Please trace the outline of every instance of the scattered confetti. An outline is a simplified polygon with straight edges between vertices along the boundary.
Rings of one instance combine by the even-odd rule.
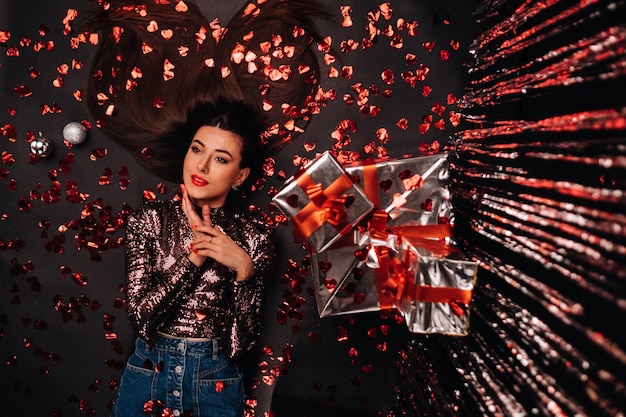
[[[289,383],[297,379],[311,401],[373,415],[520,415],[536,409],[547,415],[618,415],[626,401],[618,373],[625,357],[619,333],[605,318],[623,319],[624,219],[626,158],[623,143],[626,120],[623,96],[617,93],[626,76],[623,54],[626,28],[612,17],[624,12],[623,2],[527,2],[517,8],[507,2],[485,1],[474,15],[433,4],[429,15],[405,1],[364,3],[329,4],[336,26],[314,43],[321,70],[309,62],[288,62],[299,53],[292,40],[307,37],[301,28],[259,40],[253,30],[241,34],[241,44],[223,59],[213,53],[203,57],[198,66],[216,73],[225,84],[244,74],[266,78],[253,93],[267,115],[280,115],[280,121],[268,127],[264,140],[280,137],[281,154],[267,158],[250,207],[286,237],[290,221],[269,201],[286,179],[324,150],[331,150],[342,163],[452,152],[450,197],[455,207],[459,246],[480,262],[479,286],[472,309],[472,332],[466,337],[407,337],[402,316],[392,310],[342,316],[330,322],[318,317],[309,256],[303,247],[290,247],[272,285],[267,333],[273,337],[263,342],[246,406],[250,416],[270,415],[261,393],[266,387],[290,393]],[[141,201],[177,197],[176,185],[151,176],[100,131],[120,112],[119,95],[137,93],[154,73],[167,85],[184,85],[183,60],[224,38],[230,29],[212,16],[180,42],[177,30],[151,16],[146,5],[127,10],[148,19],[145,30],[155,42],[144,42],[137,56],[156,60],[150,69],[140,59],[128,75],[92,69],[87,56],[102,40],[98,34],[79,33],[77,24],[85,10],[56,5],[49,15],[20,17],[0,28],[0,74],[7,83],[0,114],[2,205],[0,248],[6,279],[0,322],[1,353],[7,370],[2,389],[6,411],[15,415],[38,405],[46,410],[32,415],[107,415],[132,342],[126,325],[123,274],[123,237],[126,218]],[[90,133],[87,147],[63,140],[62,126],[84,117],[87,77],[105,80],[97,96],[102,116],[78,122]],[[302,107],[275,95],[271,84],[295,81],[313,86]],[[321,285],[358,305],[365,303],[365,293],[330,276]],[[168,111],[176,105],[165,92],[155,89],[143,103],[151,111]],[[380,181],[376,186],[391,197],[395,209],[406,209],[406,199],[391,190],[391,181]],[[421,188],[424,179],[410,171],[399,175],[405,190]],[[158,400],[143,404],[146,414],[176,415]],[[141,145],[136,151],[144,163],[159,159],[159,148]],[[31,153],[42,135],[54,145],[54,153]],[[261,0],[244,8],[245,17],[258,16]],[[462,302],[450,302],[450,315],[466,315]],[[191,9],[184,1],[172,2],[182,17]],[[43,383],[53,386],[59,400],[52,404]],[[356,283],[364,277],[364,267],[348,271]],[[394,385],[379,383],[392,371],[398,374]],[[420,210],[433,211],[433,200],[421,199]],[[119,43],[127,34],[119,27],[110,41]],[[314,265],[325,273],[334,270],[331,262]],[[389,396],[385,410],[374,396]],[[170,55],[160,55],[161,44],[170,44]],[[162,370],[163,364],[144,363],[146,369]],[[367,251],[356,251],[353,257],[366,261]],[[118,76],[118,90],[107,77]],[[198,319],[206,319],[207,311],[197,310]],[[76,360],[88,364],[77,373]],[[451,219],[439,216],[439,224],[449,224]],[[307,373],[311,363],[320,373]],[[287,201],[295,208],[297,195]]]

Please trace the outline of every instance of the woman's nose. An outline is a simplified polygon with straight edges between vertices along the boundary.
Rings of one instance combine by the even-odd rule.
[[[197,167],[200,172],[206,173],[208,170],[208,162],[206,158],[200,158],[200,159],[198,162],[198,163]]]

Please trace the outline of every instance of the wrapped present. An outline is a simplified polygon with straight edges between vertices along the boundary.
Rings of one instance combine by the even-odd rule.
[[[377,290],[375,270],[366,267],[364,261],[358,253],[360,251],[364,252],[367,248],[354,245],[349,245],[328,249],[322,252],[311,252],[311,269],[319,316],[324,317],[352,313],[376,311],[386,308],[394,308],[393,304],[386,306],[380,303]]]
[[[477,272],[477,263],[466,259],[463,253],[450,246],[448,240],[451,235],[451,229],[446,224],[419,228],[401,228],[402,240],[400,252],[398,258],[402,262],[396,262],[390,271],[390,277],[396,276],[395,280],[402,280],[405,292],[402,298],[400,309],[410,331],[414,333],[437,333],[462,336],[467,334],[469,326],[469,308]]]
[[[354,245],[346,237],[323,252],[311,252],[311,265],[319,317],[374,311],[395,308],[402,314],[409,330],[414,333],[438,333],[450,335],[466,335],[469,325],[469,306],[476,277],[477,263],[466,260],[462,252],[449,245],[453,226],[443,225],[398,226],[381,229],[376,227],[365,232],[354,231]]]
[[[382,160],[367,160],[342,166],[355,183],[359,184],[377,209],[372,211],[373,215],[367,218],[369,230],[351,239],[347,236],[323,251],[310,250],[313,282],[316,287],[316,299],[320,317],[340,314],[364,312],[400,307],[401,301],[397,296],[401,289],[398,282],[388,280],[387,262],[398,249],[395,244],[378,235],[393,236],[385,233],[387,225],[414,225],[437,224],[442,217],[449,219],[451,215],[451,206],[448,200],[447,181],[448,166],[446,153],[429,156]],[[383,267],[379,266],[375,258],[382,260]],[[360,234],[359,230],[353,230],[353,234]]]
[[[273,200],[293,224],[294,239],[298,242],[306,240],[316,251],[323,251],[344,235],[349,233],[355,225],[373,209],[373,204],[347,174],[338,162],[327,150],[310,162],[299,172],[287,180],[279,192],[274,196]]]
[[[438,224],[440,217],[449,217],[451,212],[451,206],[449,202],[447,185],[448,169],[447,153],[434,154],[436,155],[414,157],[399,159],[375,160],[365,160],[343,165],[345,170],[362,189],[377,209],[381,209],[389,213],[389,225],[413,225]]]
[[[354,229],[352,235],[345,236],[323,252],[310,250],[312,276],[318,310],[320,317],[382,310],[400,307],[402,289],[389,280],[387,261],[391,259],[392,253],[397,253],[400,249],[394,235],[390,235],[384,232],[384,225],[387,215],[375,212],[371,223],[378,232],[372,231],[364,234]]]
[[[321,251],[310,248],[312,274],[320,317],[374,311],[395,308],[401,312],[410,331],[416,333],[439,333],[451,335],[466,335],[469,324],[469,307],[477,268],[475,262],[467,261],[462,253],[451,245],[452,225],[440,223],[442,219],[451,220],[451,206],[448,200],[447,185],[447,158],[445,153],[431,156],[361,163],[343,166],[356,183],[360,184],[376,209],[349,234],[341,237]]]

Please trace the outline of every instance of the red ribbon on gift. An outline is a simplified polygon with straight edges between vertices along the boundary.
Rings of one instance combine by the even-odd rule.
[[[375,163],[368,163],[368,161],[364,161],[362,173],[363,189],[366,195],[373,203],[375,208],[380,208],[380,199],[378,191],[378,184],[377,169]]]
[[[388,228],[390,232],[399,236],[404,239],[409,239],[413,245],[430,251],[434,254],[444,256],[459,250],[449,246],[444,239],[452,236],[452,226],[448,224],[438,224],[436,225],[424,225],[402,226],[392,226]]]
[[[403,237],[409,239],[412,244],[428,250],[436,255],[447,255],[458,250],[451,247],[445,242],[445,238],[452,236],[452,226],[445,224],[440,225],[407,226],[391,227],[390,230],[394,231]],[[456,303],[469,304],[472,296],[472,290],[462,289],[451,287],[435,287],[427,285],[417,285],[410,279],[406,291],[407,300],[433,303],[437,302],[444,303]],[[406,267],[410,264],[417,261],[418,255],[408,251],[409,259],[405,259],[402,264]]]
[[[344,167],[362,167],[361,182],[361,187],[367,197],[374,205],[376,209],[380,208],[380,198],[378,188],[378,176],[376,163],[383,162],[389,158],[380,159],[370,158],[360,160],[343,165]]]
[[[426,285],[409,285],[407,292],[407,300],[434,303],[453,303],[469,304],[472,296],[472,291],[470,290],[451,287],[434,287]]]
[[[446,242],[445,238],[452,236],[452,226],[447,224],[431,225],[397,226],[386,227],[388,215],[384,210],[375,210],[369,224],[369,235],[371,240],[367,252],[374,251],[378,267],[373,267],[380,308],[387,309],[399,306],[403,296],[412,301],[470,304],[473,291],[451,287],[434,287],[427,285],[416,285],[412,280],[408,279],[408,265],[417,262],[418,255],[407,251],[408,259],[401,260],[396,257],[389,257],[389,248],[379,242],[387,242],[389,235],[396,235],[400,239],[408,240],[414,245],[427,250],[436,255],[444,256],[457,251]]]
[[[386,309],[395,306],[400,306],[401,300],[404,294],[407,281],[406,272],[406,266],[396,257],[386,260],[386,267],[388,274],[386,280],[378,285],[378,278],[377,281],[377,286],[379,293],[379,302],[382,308],[384,304]],[[381,272],[385,272],[383,269]]]
[[[294,180],[305,192],[311,201],[292,218],[294,225],[293,233],[297,242],[303,241],[310,236],[320,227],[327,222],[331,224],[338,230],[339,234],[344,234],[351,229],[351,225],[346,221],[347,217],[345,209],[345,203],[344,192],[354,185],[348,174],[343,174],[335,179],[328,187],[323,188],[321,184],[315,182],[309,174],[304,171]]]
[[[389,271],[395,267],[397,259],[389,257],[389,249],[385,246],[378,246],[370,243],[368,251],[372,250],[375,252],[378,263],[378,268],[374,268],[375,279],[380,309],[389,309],[400,305],[398,303],[404,291],[406,278],[404,273],[396,274],[391,274]],[[388,214],[383,210],[375,210],[373,213],[369,223],[369,232],[371,240],[386,241],[389,234],[389,230],[386,226],[388,218]]]

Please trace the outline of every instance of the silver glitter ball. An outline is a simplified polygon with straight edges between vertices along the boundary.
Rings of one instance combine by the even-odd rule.
[[[66,124],[63,130],[63,138],[68,142],[74,145],[82,143],[86,139],[87,133],[85,127],[81,123],[77,122],[71,122]]]
[[[52,153],[53,145],[51,141],[44,137],[38,137],[40,138],[33,139],[30,143],[30,149],[31,153],[39,157],[44,158],[48,157]]]

